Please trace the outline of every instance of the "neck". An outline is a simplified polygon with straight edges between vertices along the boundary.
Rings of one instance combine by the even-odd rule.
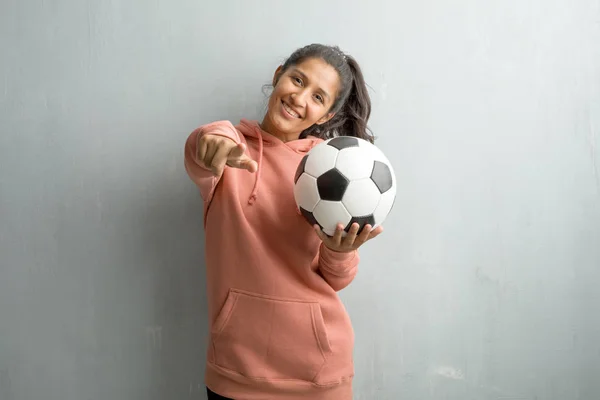
[[[265,116],[260,124],[261,129],[273,136],[277,137],[279,139],[283,142],[287,142],[298,139],[300,134],[286,133],[280,131],[272,124],[267,115]]]

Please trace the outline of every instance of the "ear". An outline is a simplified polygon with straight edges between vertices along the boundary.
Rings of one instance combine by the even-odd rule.
[[[272,85],[275,87],[282,73],[282,65],[280,65],[276,70],[274,74],[273,79]]]
[[[317,125],[321,125],[327,122],[332,119],[335,115],[337,113],[328,113],[316,122]]]

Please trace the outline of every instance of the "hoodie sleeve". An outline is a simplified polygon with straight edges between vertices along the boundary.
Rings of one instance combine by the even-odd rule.
[[[336,252],[328,248],[321,242],[316,262],[318,263],[318,270],[321,275],[335,291],[340,291],[348,286],[356,276],[360,259],[358,250],[346,253]]]
[[[184,164],[187,172],[192,181],[199,187],[202,199],[206,202],[210,202],[219,179],[213,175],[211,171],[205,168],[199,163],[197,158],[198,140],[205,135],[218,135],[226,137],[240,144],[240,136],[238,132],[230,121],[217,121],[199,127],[192,132],[188,137],[185,143],[184,152]]]

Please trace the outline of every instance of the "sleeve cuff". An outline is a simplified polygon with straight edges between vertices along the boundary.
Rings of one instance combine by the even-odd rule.
[[[239,144],[241,140],[237,131],[233,125],[228,121],[218,121],[207,124],[203,127],[202,131],[202,135],[216,135],[225,137],[230,139]]]
[[[327,270],[333,272],[342,273],[353,269],[358,260],[358,251],[356,250],[349,252],[337,252],[330,249],[322,243],[320,249],[321,266]]]

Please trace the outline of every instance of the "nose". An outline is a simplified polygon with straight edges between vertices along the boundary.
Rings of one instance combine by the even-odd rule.
[[[306,103],[305,96],[306,98],[306,91],[298,91],[300,92],[292,93],[291,97],[293,102],[295,106],[303,107]]]

